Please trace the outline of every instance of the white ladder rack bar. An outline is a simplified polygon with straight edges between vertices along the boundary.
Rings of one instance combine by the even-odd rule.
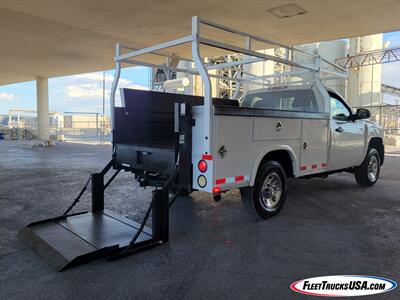
[[[251,59],[244,59],[232,62],[223,63],[217,64],[209,64],[205,65],[206,69],[209,70],[215,70],[227,68],[234,66],[239,66],[241,65],[254,63],[258,62],[265,61],[265,59],[259,58],[253,58]]]
[[[180,61],[181,60],[183,61],[192,62],[193,64],[193,60],[186,58],[174,55],[174,54],[163,53],[155,51],[152,52],[148,54],[150,54],[167,58],[173,58],[178,57]],[[136,48],[126,45],[120,43],[120,45],[121,49],[125,49],[133,51],[141,50],[137,48]]]
[[[302,75],[311,71],[306,70],[303,70],[299,71],[295,71],[282,73],[263,75],[265,76],[256,76],[252,74],[246,73],[246,74],[254,77],[247,79],[247,81],[261,80],[278,77],[293,76],[297,76]],[[287,83],[283,83],[281,84],[285,84]]]
[[[297,63],[293,61],[262,53],[235,46],[230,45],[220,42],[209,39],[203,38],[199,38],[199,42],[206,45],[211,46],[222,49],[229,50],[233,52],[243,53],[244,54],[264,59],[264,60],[268,60],[277,62],[292,66],[306,69],[317,72],[319,71],[319,69],[313,66],[305,65],[306,64]]]
[[[250,51],[251,49],[251,40],[253,40],[280,47],[291,51],[296,52],[316,58],[319,55],[317,55],[300,50],[295,48],[291,46],[286,45],[267,39],[251,34],[222,25],[206,20],[199,18],[200,25],[201,24],[206,25],[212,27],[235,34],[240,35],[247,38],[247,43]]]
[[[117,55],[114,60],[116,62],[120,62],[131,57],[139,56],[145,54],[153,53],[160,50],[176,46],[190,42],[194,39],[192,35],[190,35],[181,38],[166,42],[156,45],[145,48],[131,52],[127,53],[123,55]]]
[[[130,59],[125,59],[124,62],[134,65],[150,67],[150,68],[154,68],[163,69],[176,72],[184,73],[192,75],[200,76],[200,74],[195,68],[185,69],[167,66],[158,64],[154,64],[145,62],[138,61]],[[257,76],[252,74],[246,73],[251,76],[253,78],[232,78],[218,75],[214,74],[208,74],[208,76],[212,78],[221,79],[229,81],[247,82],[251,82],[254,81],[253,77],[256,77]],[[283,75],[277,74],[274,76],[278,77],[287,76],[292,76],[294,75],[287,74]],[[263,86],[263,83],[259,83],[255,82],[251,84],[262,86]],[[306,71],[300,71],[297,73],[304,73],[308,71]],[[256,79],[261,79],[262,75],[260,77]],[[273,77],[273,73],[272,75],[267,75]]]
[[[343,72],[347,77],[347,72],[346,68],[344,68],[339,65],[327,60],[322,57],[320,57],[321,61],[335,68],[336,69],[338,69]],[[325,70],[324,68],[323,70]]]
[[[334,71],[326,69],[322,69],[321,67],[320,73],[324,73],[328,74],[341,78],[347,78],[347,74],[348,73],[344,74]]]

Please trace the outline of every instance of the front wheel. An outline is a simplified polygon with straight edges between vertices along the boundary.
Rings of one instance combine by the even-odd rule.
[[[260,170],[257,175],[254,187],[241,188],[241,196],[245,207],[252,213],[264,219],[266,219],[275,215],[280,211],[284,204],[286,196],[286,190],[287,182],[285,173],[280,163],[273,161],[269,161],[262,165]]]
[[[380,159],[379,154],[377,150],[373,148],[370,148],[363,162],[360,166],[356,167],[354,172],[355,176],[357,182],[360,186],[369,187],[375,184],[379,178],[380,170]]]

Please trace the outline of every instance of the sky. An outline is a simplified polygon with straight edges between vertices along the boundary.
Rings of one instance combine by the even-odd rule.
[[[51,78],[49,80],[49,110],[59,112],[91,112],[102,113],[103,109],[103,72],[95,72],[70,76]],[[36,110],[36,94],[35,81],[31,81],[10,85],[0,86],[0,114],[8,114],[9,109],[16,108]],[[119,87],[128,87],[142,89],[149,89],[150,70],[145,67],[134,67],[122,69]],[[400,62],[392,63],[382,64],[382,83],[398,87],[400,87]],[[114,70],[107,70],[105,73],[105,112],[109,115],[109,100],[111,84],[113,79]],[[400,46],[400,31],[384,34],[384,43],[390,42],[389,47]],[[383,95],[385,102],[394,104],[394,96]],[[118,92],[116,102],[118,106],[119,94]]]
[[[114,70],[108,70],[104,72],[98,72],[52,78],[49,79],[49,111],[56,112],[87,112],[102,113],[103,109],[103,74],[105,85],[105,113],[109,115],[109,103],[111,86],[114,76]],[[27,82],[0,86],[0,114],[8,114],[9,109],[16,108],[32,110],[36,110],[36,84],[34,80]],[[149,68],[145,67],[132,67],[122,69],[118,88],[125,87],[140,89],[149,89]],[[116,105],[120,104],[119,92],[116,93]]]

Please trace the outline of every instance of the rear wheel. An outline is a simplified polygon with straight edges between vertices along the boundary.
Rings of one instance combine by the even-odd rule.
[[[378,151],[374,148],[370,148],[363,162],[360,166],[355,168],[355,173],[354,171],[355,177],[357,182],[360,186],[369,187],[373,185],[377,182],[380,172],[380,159]]]
[[[264,219],[266,219],[275,215],[280,211],[284,204],[286,196],[286,188],[287,182],[285,173],[281,165],[275,161],[268,161],[263,165],[258,173],[254,187],[241,188],[241,194],[242,200],[248,211]]]

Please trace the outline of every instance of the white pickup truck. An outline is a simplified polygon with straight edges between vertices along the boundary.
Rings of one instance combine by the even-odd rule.
[[[326,177],[330,174],[344,171],[354,173],[357,183],[362,186],[372,186],[378,180],[380,169],[384,159],[383,131],[378,125],[368,120],[370,114],[367,109],[358,109],[355,113],[339,94],[319,84],[308,86],[278,86],[271,89],[256,90],[243,96],[238,107],[220,106],[215,108],[214,125],[214,137],[213,162],[215,183],[222,191],[239,187],[244,204],[251,211],[264,218],[277,214],[283,206],[286,196],[287,178],[293,177],[300,178],[317,176]],[[202,173],[195,171],[195,179]]]
[[[383,131],[378,125],[367,120],[370,116],[368,109],[358,109],[355,113],[341,96],[333,90],[327,89],[323,83],[327,75],[342,78],[347,75],[344,69],[316,55],[194,17],[192,21],[192,34],[176,40],[138,50],[118,45],[116,51],[116,72],[111,95],[111,103],[114,131],[114,168],[123,168],[134,173],[142,185],[159,186],[178,169],[178,174],[171,190],[190,193],[194,190],[212,193],[217,200],[224,191],[239,188],[246,207],[262,218],[267,218],[278,213],[282,207],[286,198],[287,178],[324,177],[336,172],[354,172],[358,185],[371,186],[376,183],[384,157]],[[115,107],[115,97],[122,63],[148,66],[187,75],[190,80],[199,75],[202,82],[201,94],[195,96],[148,91],[121,89],[122,107]],[[287,73],[263,75],[246,73],[242,76],[231,77],[212,72],[224,68],[233,68],[267,61],[272,61],[292,67]],[[241,54],[243,59],[225,63],[214,64],[200,56],[200,47],[204,45],[222,50]],[[200,34],[200,26],[227,32],[245,39],[245,48],[204,37]],[[219,79],[237,81],[237,99],[213,99],[213,81]],[[183,68],[170,62],[180,60],[179,55],[166,53],[166,49],[185,45],[190,44],[192,59],[184,58],[190,67]],[[284,57],[269,55],[251,48],[254,42],[281,48]],[[139,59],[150,55],[165,58],[167,62],[161,65]],[[297,62],[294,58],[300,55],[307,56],[310,64]],[[298,78],[305,73],[310,75],[299,82]],[[255,89],[240,88],[249,83]],[[298,80],[286,80],[291,76]]]

